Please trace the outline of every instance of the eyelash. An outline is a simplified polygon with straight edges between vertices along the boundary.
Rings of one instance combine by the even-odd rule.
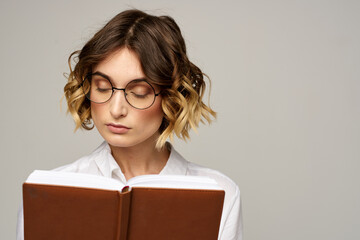
[[[130,93],[133,94],[135,97],[140,98],[146,98],[147,94],[141,95],[137,94],[133,92]]]
[[[110,89],[108,89],[104,88],[106,89],[99,88],[95,89],[100,92],[104,92],[112,90]]]

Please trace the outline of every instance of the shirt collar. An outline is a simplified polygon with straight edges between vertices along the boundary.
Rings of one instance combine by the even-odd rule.
[[[168,160],[165,166],[161,171],[159,174],[164,175],[186,175],[187,171],[188,163],[188,161],[183,158],[174,148],[168,141],[166,144],[166,146],[170,151],[170,155]]]
[[[111,154],[111,150],[109,144],[105,141],[91,154],[94,154],[96,164],[103,176],[114,178],[114,177],[121,181],[125,183],[126,179],[117,163]],[[166,145],[170,151],[170,155],[168,160],[166,164],[159,174],[164,175],[186,175],[188,165],[188,161],[183,158],[173,147],[168,141]]]
[[[106,141],[102,141],[104,142],[93,152],[94,156],[94,160],[99,170],[103,176],[111,178],[114,178],[114,174],[119,181],[126,182],[125,177],[122,173],[117,163],[113,157],[111,153],[111,149],[109,145]]]

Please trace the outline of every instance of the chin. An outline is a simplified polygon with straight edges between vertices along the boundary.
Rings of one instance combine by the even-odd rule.
[[[120,139],[117,137],[108,137],[104,138],[108,143],[108,144],[114,147],[124,148],[131,147],[132,147],[138,144],[136,141],[132,141],[129,139],[123,139],[125,138]]]
[[[136,146],[145,142],[148,140],[150,140],[150,138],[144,139],[132,139],[131,137],[122,135],[123,136],[108,136],[105,138],[104,138],[108,143],[110,145],[114,147],[123,148],[127,148]]]
[[[142,133],[130,131],[126,133],[122,134],[116,134],[111,132],[105,131],[99,131],[100,134],[105,140],[110,145],[114,147],[125,148],[133,147],[139,145],[139,144],[144,145],[142,144],[149,145],[153,145],[155,146],[157,140],[160,134],[158,131],[154,132],[148,131],[150,132],[140,132]]]

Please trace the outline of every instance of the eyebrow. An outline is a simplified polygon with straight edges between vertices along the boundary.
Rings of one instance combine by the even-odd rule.
[[[107,79],[113,84],[114,84],[114,82],[112,78],[106,74],[102,72],[98,71],[95,72],[91,74],[94,75],[99,75]],[[147,79],[145,78],[135,78],[137,79],[132,79],[125,83],[127,84],[132,81],[143,81],[141,80],[147,81]]]

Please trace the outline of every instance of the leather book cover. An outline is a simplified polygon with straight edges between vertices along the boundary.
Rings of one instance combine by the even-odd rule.
[[[121,223],[121,216],[127,217],[129,200],[130,193],[121,194],[117,191],[61,186],[23,183],[23,190],[24,218],[24,240],[104,240],[108,239],[115,240],[121,239],[121,234],[123,238],[127,231],[121,231],[119,225],[127,226],[127,220]],[[122,203],[126,203],[125,206],[121,207]],[[123,215],[119,214],[122,210]]]
[[[167,189],[163,188],[133,188],[129,191],[121,193],[119,191],[63,186],[23,183],[24,231],[25,240],[114,240],[140,240],[144,239],[151,240],[175,240],[180,239],[217,240],[218,232],[221,218],[224,196],[224,191],[218,190]]]
[[[187,239],[206,240],[217,240],[221,217],[225,192],[222,190],[205,190],[183,189],[144,188],[139,188],[132,188],[128,235],[128,240],[183,240]]]

